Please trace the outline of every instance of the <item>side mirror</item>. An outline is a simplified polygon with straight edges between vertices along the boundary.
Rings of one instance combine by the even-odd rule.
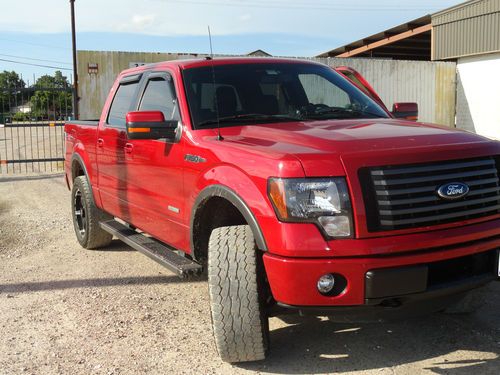
[[[165,139],[169,142],[178,142],[178,135],[179,122],[176,120],[165,120],[163,113],[160,111],[138,111],[134,112],[128,112],[126,116],[126,126],[128,138],[133,140],[146,139],[156,140],[157,139]]]
[[[393,105],[392,114],[393,114],[395,118],[400,118],[415,121],[417,121],[418,117],[418,103],[405,102],[403,103],[394,103]]]

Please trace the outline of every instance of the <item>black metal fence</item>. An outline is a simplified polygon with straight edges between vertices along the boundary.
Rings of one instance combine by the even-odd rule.
[[[64,153],[64,131],[63,133],[64,122],[42,122],[18,123],[6,123],[0,130],[0,174],[19,173],[34,173],[60,171],[63,169]]]
[[[63,170],[64,152],[64,122],[72,117],[72,87],[53,88],[31,87],[29,88],[13,89],[0,92],[0,174],[12,174],[49,173]]]

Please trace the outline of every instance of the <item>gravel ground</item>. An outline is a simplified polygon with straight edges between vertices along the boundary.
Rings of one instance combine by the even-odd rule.
[[[233,366],[219,361],[212,341],[206,281],[191,282],[181,281],[168,271],[116,240],[109,249],[101,251],[85,251],[76,243],[69,213],[69,195],[60,176],[52,178],[0,179],[0,374],[174,374],[185,373],[208,374],[267,373],[288,374],[317,373],[390,373],[405,374],[426,373],[449,374],[498,374],[500,370],[500,283],[493,283],[488,288],[489,302],[476,314],[468,316],[450,316],[439,314],[419,319],[387,324],[335,324],[324,318],[290,319],[271,318],[272,353],[265,362]]]

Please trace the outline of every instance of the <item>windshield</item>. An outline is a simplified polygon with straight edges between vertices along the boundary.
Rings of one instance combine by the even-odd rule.
[[[220,126],[248,125],[274,122],[307,121],[334,119],[373,118],[385,118],[389,117],[383,109],[359,89],[328,67],[320,65],[303,63],[250,63],[201,67],[187,69],[183,72],[184,82],[194,128],[199,129],[216,127],[220,122]]]

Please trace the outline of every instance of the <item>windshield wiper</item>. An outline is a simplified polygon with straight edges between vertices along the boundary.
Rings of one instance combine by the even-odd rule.
[[[286,115],[272,115],[256,113],[249,114],[241,114],[232,116],[228,116],[222,117],[218,119],[214,119],[206,120],[196,125],[200,127],[208,125],[213,125],[219,123],[243,122],[248,121],[276,122],[289,121],[300,121],[300,118]]]
[[[313,119],[325,119],[330,118],[333,114],[334,118],[338,118],[343,115],[349,115],[349,119],[355,117],[360,118],[364,116],[368,116],[378,118],[384,118],[384,116],[380,114],[362,110],[346,108],[322,106],[314,108],[311,112],[306,110],[302,115],[304,118]]]
[[[346,109],[345,111],[353,114],[366,115],[371,116],[377,118],[384,118],[384,116],[380,114],[362,110],[350,109]]]

